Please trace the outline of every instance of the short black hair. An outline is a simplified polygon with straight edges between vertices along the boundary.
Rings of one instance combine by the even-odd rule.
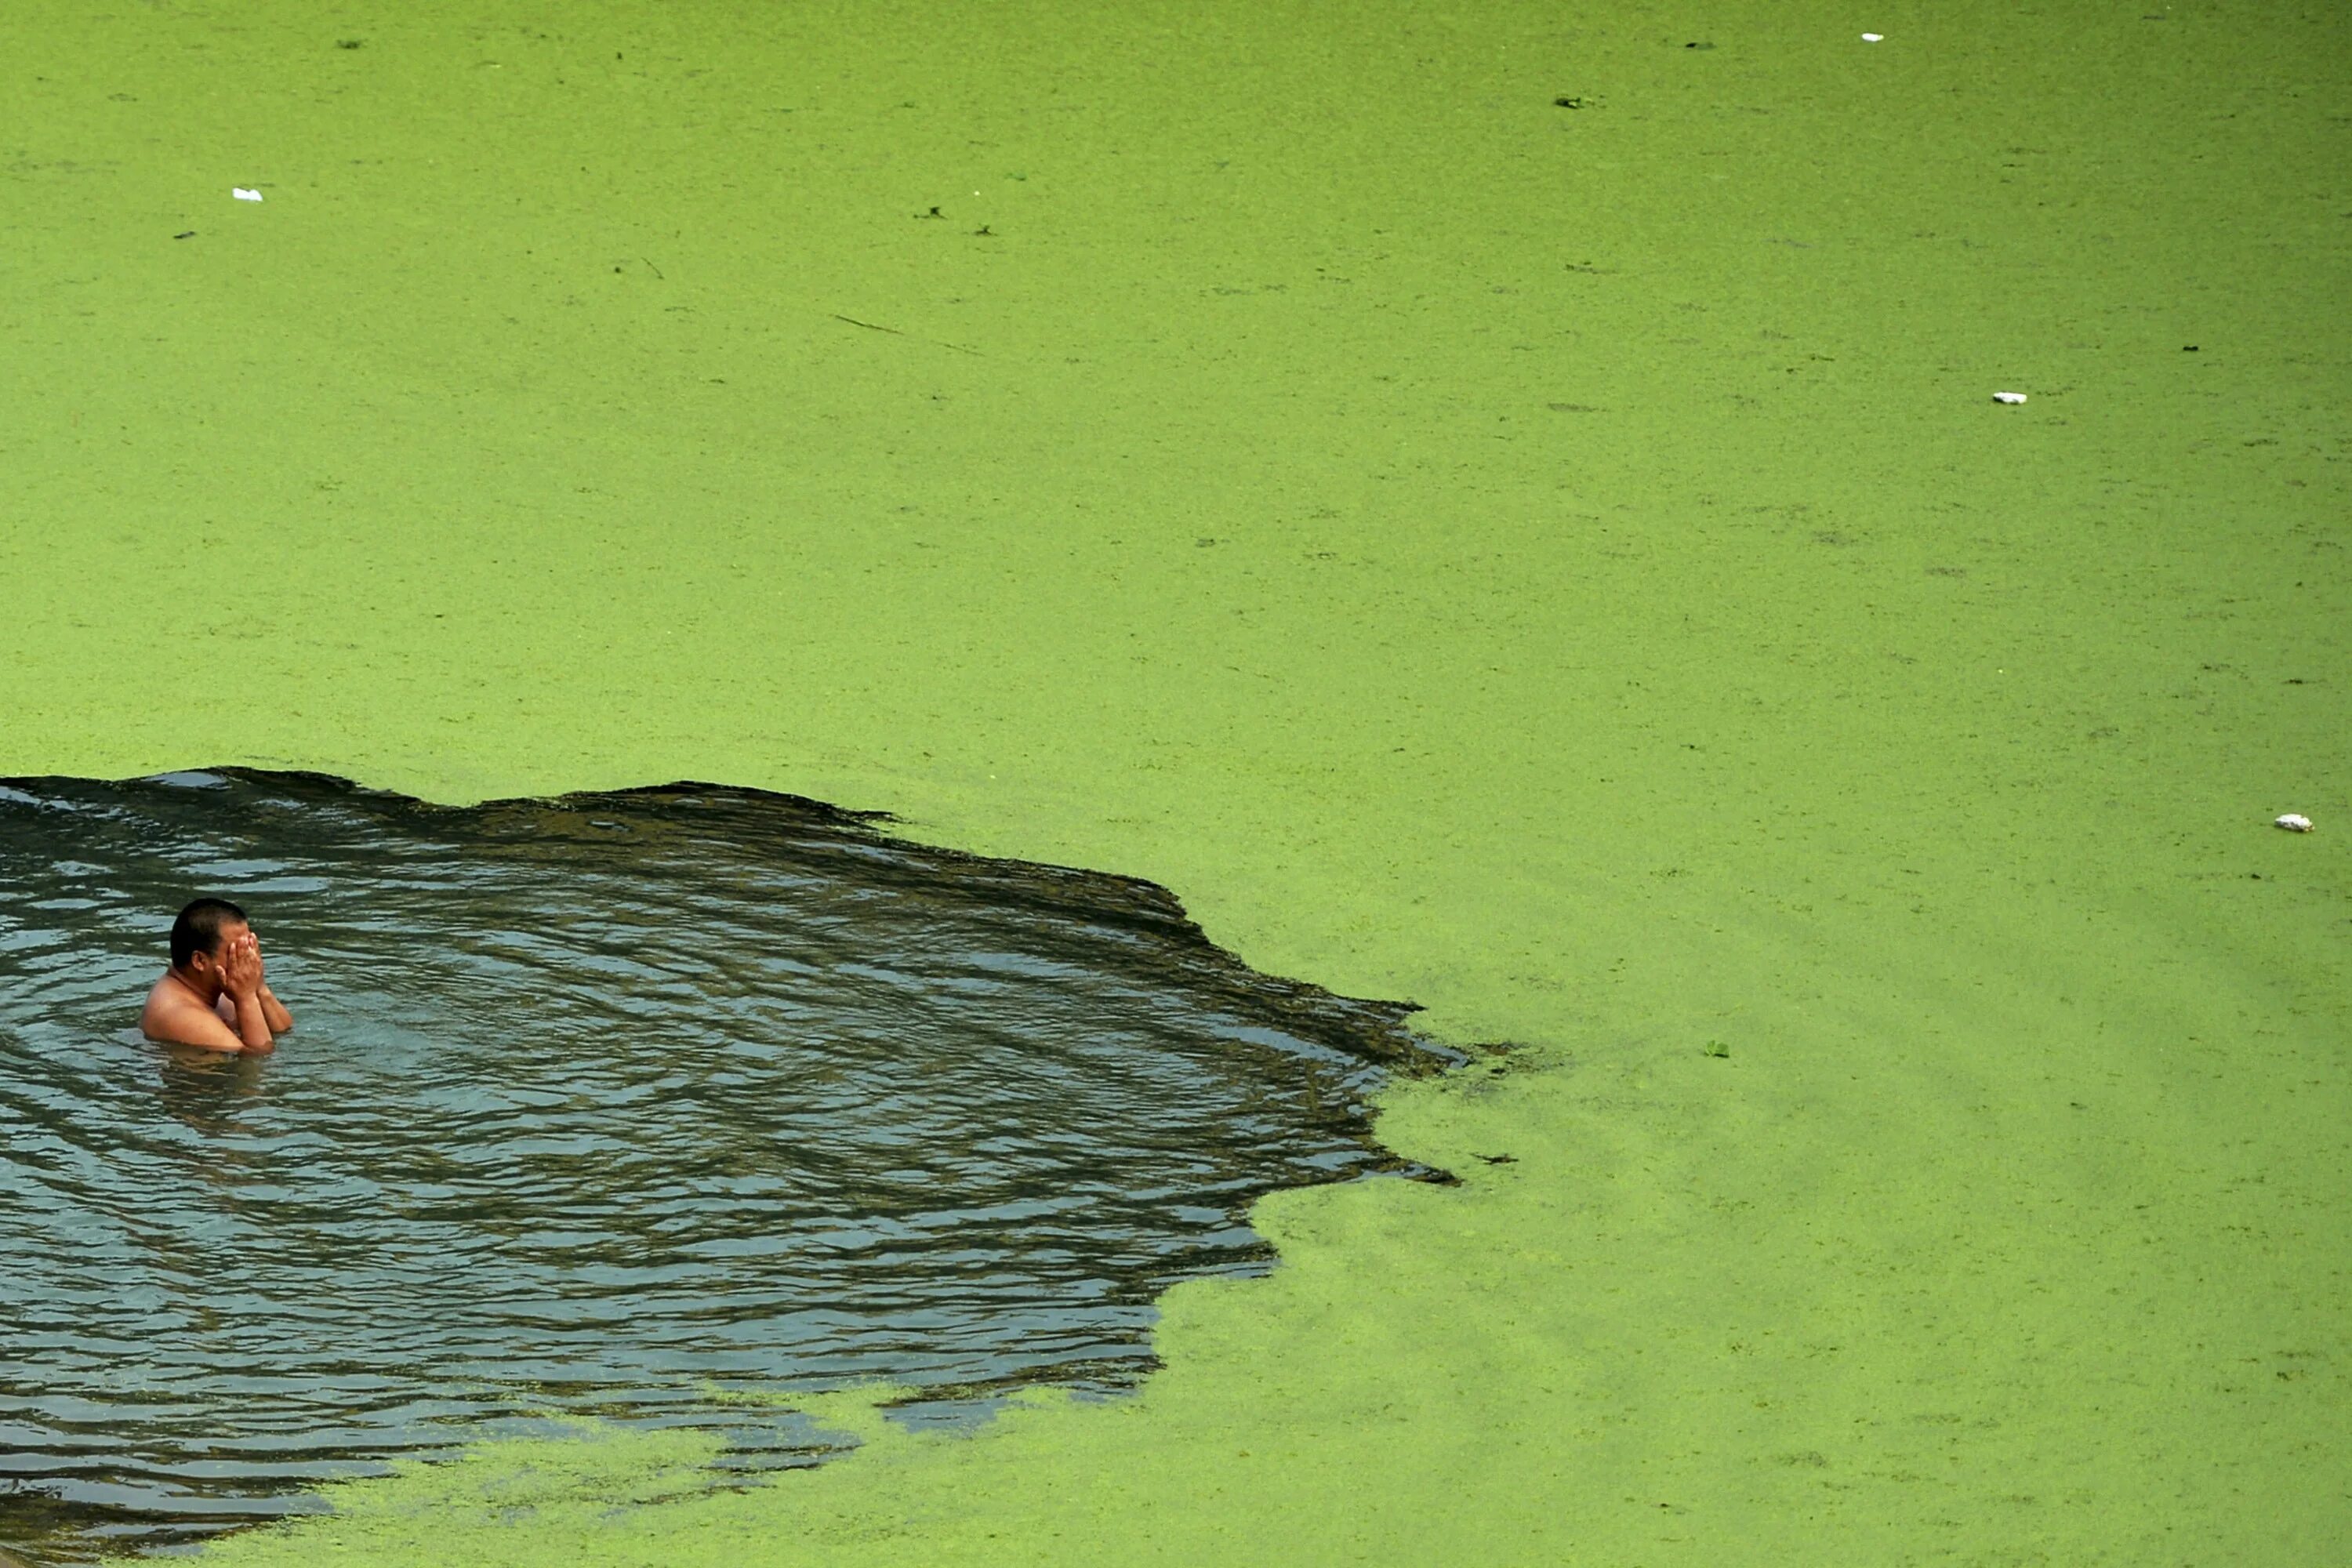
[[[247,917],[240,906],[223,899],[205,897],[193,900],[180,911],[173,923],[169,941],[173,967],[185,967],[197,953],[212,954],[217,949],[223,924],[247,922]]]

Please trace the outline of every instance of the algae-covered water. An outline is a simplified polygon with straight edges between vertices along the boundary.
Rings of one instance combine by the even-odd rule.
[[[1148,1366],[1151,1298],[1182,1277],[1263,1267],[1242,1212],[1266,1190],[1395,1166],[1370,1143],[1363,1102],[1381,1068],[1438,1065],[1385,1007],[1255,975],[1206,942],[1160,890],[1113,878],[919,850],[788,798],[696,786],[451,810],[302,775],[188,772],[125,784],[28,779],[0,786],[0,1544],[58,1550],[171,1541],[303,1508],[307,1487],[564,1416],[719,1433],[733,1471],[809,1461],[826,1441],[768,1400],[866,1382],[898,1386],[903,1418],[950,1421],[1028,1383],[1117,1390]],[[250,1059],[152,1046],[135,1026],[171,913],[195,886],[236,894],[266,936],[275,989],[301,1011],[276,1056]]]
[[[908,1435],[827,1405],[863,1449],[739,1496],[698,1490],[707,1451],[683,1436],[517,1442],[333,1495],[336,1514],[209,1548],[227,1562],[1234,1563],[1751,1563],[2326,1562],[2349,1512],[2352,846],[2347,326],[2352,20],[2342,8],[2194,4],[420,4],[367,16],[286,0],[92,8],[32,0],[0,16],[0,170],[16,225],[0,268],[0,773],[115,777],[219,762],[320,771],[446,803],[709,779],[898,813],[920,840],[1151,879],[1257,969],[1420,1003],[1440,1037],[1520,1042],[1514,1066],[1389,1091],[1380,1139],[1464,1181],[1319,1185],[1252,1208],[1281,1261],[1263,1279],[1186,1281],[1159,1297],[1158,1371],[1128,1400],[1015,1406],[974,1436]]]

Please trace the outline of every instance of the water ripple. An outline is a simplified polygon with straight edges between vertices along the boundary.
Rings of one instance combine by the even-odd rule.
[[[1363,1098],[1383,1071],[1433,1064],[1395,1008],[1257,975],[1207,943],[1162,890],[1118,878],[914,849],[805,801],[700,786],[447,810],[311,776],[220,772],[126,784],[17,779],[0,788],[0,1539],[54,1553],[100,1540],[169,1540],[304,1506],[303,1487],[561,1411],[714,1428],[730,1436],[737,1465],[803,1463],[813,1440],[793,1418],[718,1403],[713,1391],[819,1390],[876,1377],[935,1391],[939,1408],[1029,1378],[1115,1388],[1149,1364],[1150,1300],[1176,1278],[1264,1265],[1241,1211],[1263,1191],[1395,1168],[1368,1137]],[[134,1029],[173,910],[199,891],[245,902],[300,1028],[266,1059],[160,1049]]]

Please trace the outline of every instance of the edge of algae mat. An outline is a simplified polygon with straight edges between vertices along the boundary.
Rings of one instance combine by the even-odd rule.
[[[2346,637],[2344,18],[2256,8],[1769,7],[697,7],[421,5],[350,21],[290,1],[105,14],[35,2],[0,18],[0,174],[19,201],[5,262],[0,770],[117,774],[205,763],[310,767],[445,799],[709,777],[898,811],[927,838],[1152,877],[1260,968],[1422,1002],[1447,1038],[1523,1041],[1511,1062],[1394,1094],[1382,1136],[1465,1179],[1285,1193],[1256,1209],[1283,1267],[1165,1298],[1159,1373],[1136,1398],[1081,1406],[1042,1394],[974,1437],[911,1436],[835,1400],[858,1455],[747,1492],[698,1491],[703,1439],[604,1432],[336,1490],[336,1513],[213,1547],[222,1562],[2320,1562],[2346,1512]]]

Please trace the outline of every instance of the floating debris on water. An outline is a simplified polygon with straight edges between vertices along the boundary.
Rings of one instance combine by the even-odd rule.
[[[2298,813],[2289,813],[2281,816],[2274,820],[2274,826],[2284,830],[2300,833],[2306,833],[2313,830],[2314,825],[2307,816]]]
[[[2022,405],[2028,401],[2028,395],[2020,392],[2007,391],[1999,391],[1993,394],[1993,400],[2003,405]]]

